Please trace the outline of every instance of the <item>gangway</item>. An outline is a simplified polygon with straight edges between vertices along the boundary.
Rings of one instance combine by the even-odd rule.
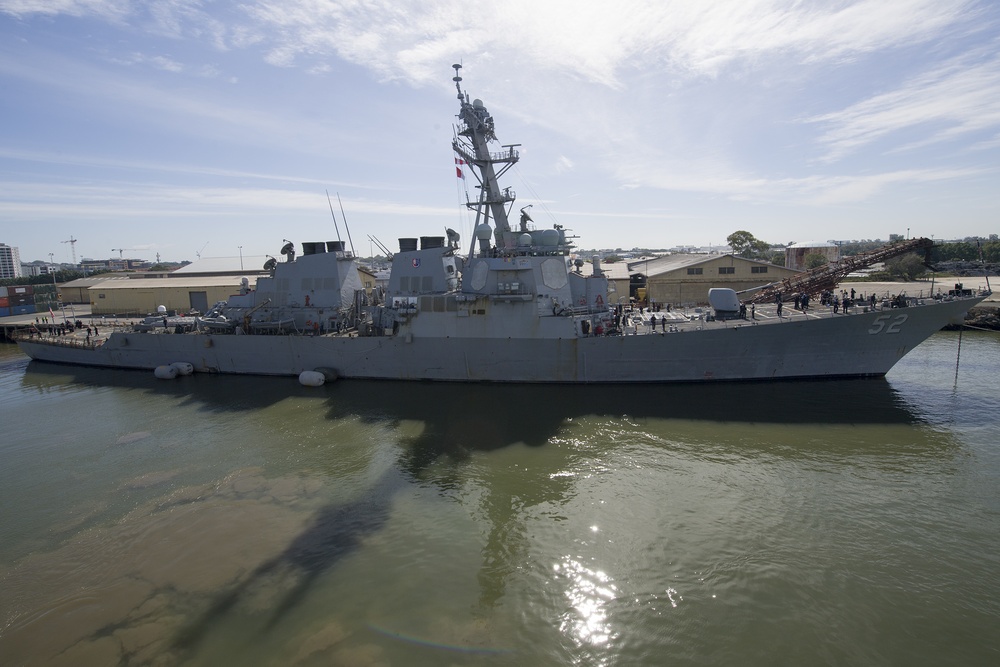
[[[774,302],[779,294],[783,297],[793,294],[800,293],[815,295],[827,290],[833,290],[847,275],[872,265],[910,252],[923,251],[925,264],[930,265],[930,252],[935,243],[929,238],[918,238],[890,244],[874,250],[842,258],[838,261],[809,270],[760,288],[757,292],[743,299],[746,304]]]

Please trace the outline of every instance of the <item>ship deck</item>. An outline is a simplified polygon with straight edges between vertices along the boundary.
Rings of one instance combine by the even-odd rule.
[[[778,314],[776,304],[757,305],[752,310],[748,307],[745,317],[717,317],[709,307],[690,307],[667,310],[663,308],[651,311],[647,308],[627,310],[623,313],[621,330],[617,332],[627,336],[656,335],[717,329],[726,329],[750,326],[771,326],[817,319],[840,318],[864,313],[894,310],[891,299],[884,299],[874,305],[854,305],[846,312],[840,307],[836,313],[832,306],[823,305],[809,306],[805,311],[794,308],[792,304],[783,304],[781,315]],[[71,330],[65,335],[55,336],[40,326],[41,332],[26,337],[22,331],[18,336],[53,345],[72,347],[99,348],[114,331],[135,331],[142,330],[151,335],[173,334],[171,329],[145,327],[125,322],[108,322],[99,329],[99,335],[87,336],[86,329]],[[357,330],[351,329],[342,332],[321,334],[324,337],[357,337]],[[906,307],[918,307],[934,300],[908,297]],[[283,335],[276,332],[257,333],[257,335]],[[215,332],[218,336],[228,334]]]
[[[795,309],[792,304],[784,303],[779,317],[776,304],[756,305],[752,311],[748,307],[746,317],[716,318],[709,307],[694,307],[668,310],[662,309],[651,312],[644,308],[640,314],[639,308],[624,312],[622,330],[623,335],[647,335],[748,326],[773,325],[817,319],[839,318],[863,313],[894,309],[890,301],[886,300],[875,305],[853,306],[846,312],[841,307],[835,313],[833,307],[824,305],[810,306],[805,311]],[[911,299],[908,306],[919,306],[926,302],[922,299]]]

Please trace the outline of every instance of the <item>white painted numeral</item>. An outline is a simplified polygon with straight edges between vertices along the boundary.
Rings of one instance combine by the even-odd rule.
[[[884,314],[879,316],[874,320],[871,328],[869,328],[868,333],[873,335],[883,332],[890,334],[894,334],[899,333],[902,325],[908,318],[908,314],[899,314],[894,317],[890,314]]]
[[[891,334],[899,333],[901,325],[908,319],[908,315],[904,314],[900,314],[894,318],[892,323],[886,328],[886,333]]]

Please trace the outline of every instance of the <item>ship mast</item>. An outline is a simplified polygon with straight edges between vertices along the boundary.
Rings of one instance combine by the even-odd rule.
[[[491,154],[488,143],[497,141],[493,120],[480,99],[470,100],[468,95],[461,90],[460,64],[455,64],[455,81],[460,108],[458,116],[460,123],[452,146],[457,155],[469,165],[476,168],[473,172],[479,182],[480,194],[477,201],[465,203],[468,208],[476,211],[476,225],[487,224],[491,215],[494,222],[494,237],[497,251],[503,254],[510,254],[516,246],[515,235],[510,228],[508,213],[516,197],[512,188],[500,188],[498,179],[519,160],[519,155],[514,149],[521,144],[501,145],[502,151]],[[496,165],[502,165],[498,173]]]

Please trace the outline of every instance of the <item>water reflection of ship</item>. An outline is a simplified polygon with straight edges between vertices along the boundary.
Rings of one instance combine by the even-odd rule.
[[[293,395],[307,397],[325,396],[330,419],[353,414],[367,420],[420,420],[428,423],[428,429],[440,433],[456,430],[448,426],[457,421],[489,423],[489,429],[468,430],[462,438],[462,448],[487,450],[515,442],[543,445],[565,420],[590,415],[658,419],[775,424],[886,424],[921,423],[922,419],[909,408],[907,402],[884,378],[864,379],[671,385],[560,386],[427,383],[353,380],[324,386],[321,390],[299,386],[294,379],[251,376],[236,379],[223,376],[195,375],[167,384],[144,372],[59,366],[31,361],[22,379],[23,388],[40,391],[70,384],[145,390],[153,394],[184,396],[203,403],[210,410],[239,412],[273,405]],[[844,410],[847,397],[851,404],[865,409]]]
[[[290,397],[324,397],[323,408],[331,422],[350,417],[373,423],[421,422],[421,432],[406,439],[399,464],[413,477],[419,477],[425,468],[442,457],[459,463],[475,452],[486,452],[517,444],[538,447],[551,442],[572,422],[590,417],[620,421],[622,430],[633,420],[659,420],[682,441],[687,424],[695,424],[700,438],[716,433],[712,446],[731,449],[738,454],[745,448],[769,448],[767,437],[726,439],[733,425],[820,427],[827,425],[928,425],[912,398],[902,394],[883,378],[777,382],[632,386],[567,386],[422,383],[383,381],[348,381],[325,386],[321,389],[303,387],[289,378],[241,377],[195,375],[164,383],[143,372],[58,366],[31,361],[22,381],[23,388],[41,392],[56,391],[66,386],[124,387],[155,395],[180,396],[214,412],[242,413],[274,405]],[[948,455],[945,435],[938,433],[932,444],[920,437],[879,443],[874,454]],[[811,456],[827,445],[839,453],[863,453],[868,444],[816,437],[800,450],[786,443],[777,454],[784,457]]]
[[[422,429],[401,429],[397,461],[352,500],[323,506],[281,553],[258,566],[231,589],[217,593],[173,645],[179,653],[196,650],[202,639],[258,588],[270,586],[276,577],[291,583],[269,613],[263,630],[276,624],[301,603],[318,577],[361,548],[365,538],[386,527],[396,495],[416,485],[434,488],[445,498],[457,498],[464,485],[478,489],[478,514],[486,523],[479,576],[479,607],[485,614],[505,596],[509,582],[531,553],[528,516],[542,507],[562,508],[576,495],[580,477],[563,473],[613,449],[617,443],[594,441],[584,451],[555,445],[572,429],[582,429],[593,439],[595,432],[580,424],[593,418],[616,427],[675,432],[678,440],[692,442],[691,432],[715,434],[712,446],[734,455],[767,448],[768,453],[786,458],[811,457],[825,452],[930,457],[953,456],[947,436],[928,428],[885,379],[642,387],[558,387],[350,381],[315,389],[299,386],[294,380],[252,377],[194,376],[166,384],[141,372],[62,367],[31,363],[23,377],[22,388],[40,393],[108,387],[189,400],[209,411],[231,413],[236,419],[293,397],[321,398],[317,405],[332,425],[348,419],[391,425],[419,421]],[[824,432],[832,426],[850,423],[915,428],[926,436],[861,443],[846,451],[843,439],[819,439],[773,448],[762,440],[733,436],[760,427],[794,427],[797,431]],[[538,448],[547,455],[532,458],[532,464],[499,473],[501,466],[469,465],[477,456],[509,456],[516,464],[520,447]],[[863,409],[844,411],[844,397]],[[277,440],[272,447],[281,448],[287,444]]]

